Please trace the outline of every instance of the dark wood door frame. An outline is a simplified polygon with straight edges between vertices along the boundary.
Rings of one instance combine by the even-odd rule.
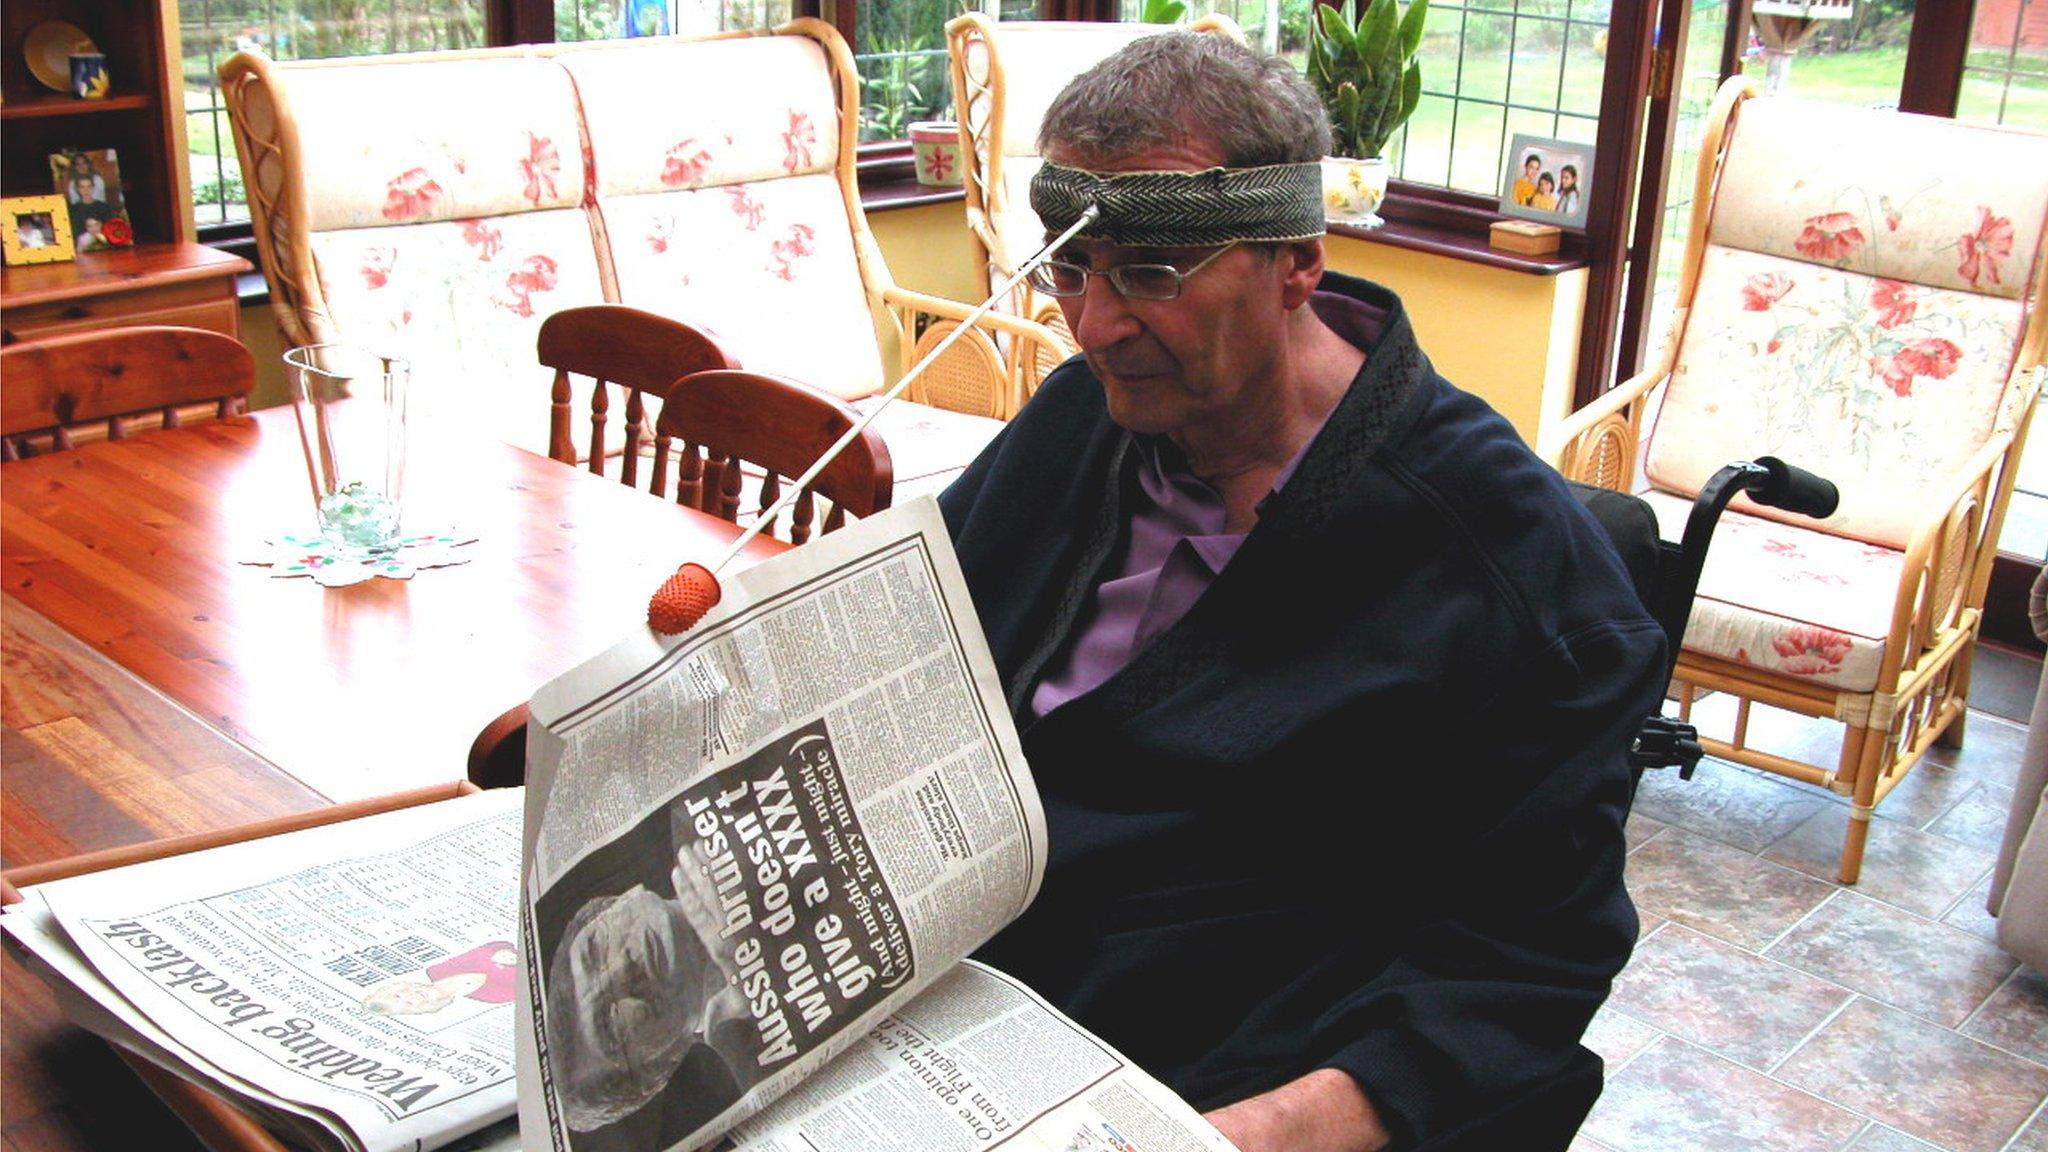
[[[1676,74],[1685,59],[1691,0],[1661,0],[1645,118],[1639,185],[1634,201],[1634,232],[1626,253],[1627,266],[1621,304],[1621,325],[1612,378],[1618,381],[1632,378],[1640,368],[1646,349],[1649,319],[1664,228],[1663,206],[1668,194],[1679,107],[1672,94],[1676,84]]]
[[[1957,112],[1963,68],[1966,62],[1975,0],[1916,0],[1898,104],[1899,110],[1953,118]]]
[[[1636,181],[1648,114],[1644,93],[1649,92],[1656,36],[1656,8],[1649,4],[1615,4],[1608,33],[1607,68],[1599,110],[1600,132],[1586,226],[1589,278],[1575,380],[1575,406],[1583,406],[1612,385],[1626,282],[1631,222],[1636,202]]]

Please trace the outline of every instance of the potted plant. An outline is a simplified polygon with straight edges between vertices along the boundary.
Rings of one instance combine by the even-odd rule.
[[[1428,0],[1412,0],[1403,14],[1396,0],[1366,0],[1354,18],[1356,0],[1343,0],[1341,7],[1325,5],[1314,8],[1306,76],[1321,95],[1332,123],[1334,155],[1324,161],[1325,206],[1330,219],[1374,228],[1382,222],[1375,212],[1386,191],[1387,167],[1383,154],[1388,140],[1413,113],[1419,101],[1421,84],[1418,55]]]

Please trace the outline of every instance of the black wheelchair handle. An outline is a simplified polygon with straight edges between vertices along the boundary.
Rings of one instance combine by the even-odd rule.
[[[1818,519],[1824,519],[1836,511],[1839,501],[1839,493],[1835,485],[1824,478],[1771,456],[1759,456],[1754,463],[1768,472],[1768,478],[1762,483],[1749,488],[1749,496],[1758,503],[1781,508]]]

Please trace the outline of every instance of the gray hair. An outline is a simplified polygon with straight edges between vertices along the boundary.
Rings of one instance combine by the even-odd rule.
[[[1120,157],[1193,139],[1213,140],[1223,151],[1227,168],[1312,162],[1331,152],[1331,133],[1323,103],[1304,77],[1282,58],[1265,55],[1224,36],[1176,31],[1139,38],[1074,79],[1053,101],[1042,122],[1037,144],[1042,154],[1060,146],[1095,157]]]

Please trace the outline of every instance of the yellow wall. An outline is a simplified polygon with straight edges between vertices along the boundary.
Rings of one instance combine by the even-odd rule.
[[[1584,269],[1543,277],[1335,235],[1328,240],[1328,262],[1333,269],[1381,282],[1402,295],[1423,347],[1437,369],[1458,386],[1485,399],[1533,443],[1542,424],[1568,414],[1587,279]],[[868,219],[898,284],[968,303],[978,303],[986,291],[958,200],[942,203],[871,211]],[[257,354],[259,377],[255,402],[259,407],[285,399],[277,325],[267,305],[243,310],[244,339]]]
[[[1546,277],[1342,236],[1331,236],[1326,245],[1331,268],[1384,283],[1402,296],[1424,349],[1438,370],[1456,385],[1485,399],[1533,443],[1540,427],[1569,413],[1587,279],[1583,269]],[[976,268],[976,252],[968,240],[959,202],[870,212],[869,219],[897,280],[906,286],[973,304],[985,293]]]
[[[1505,416],[1532,445],[1542,425],[1570,413],[1580,325],[1588,276],[1584,269],[1542,276],[1334,235],[1327,241],[1327,262],[1332,269],[1383,283],[1402,297],[1422,347],[1436,369],[1457,386],[1484,399]]]
[[[988,294],[978,248],[969,240],[962,202],[956,200],[933,204],[869,211],[869,223],[883,251],[893,278],[903,287],[976,305]]]

